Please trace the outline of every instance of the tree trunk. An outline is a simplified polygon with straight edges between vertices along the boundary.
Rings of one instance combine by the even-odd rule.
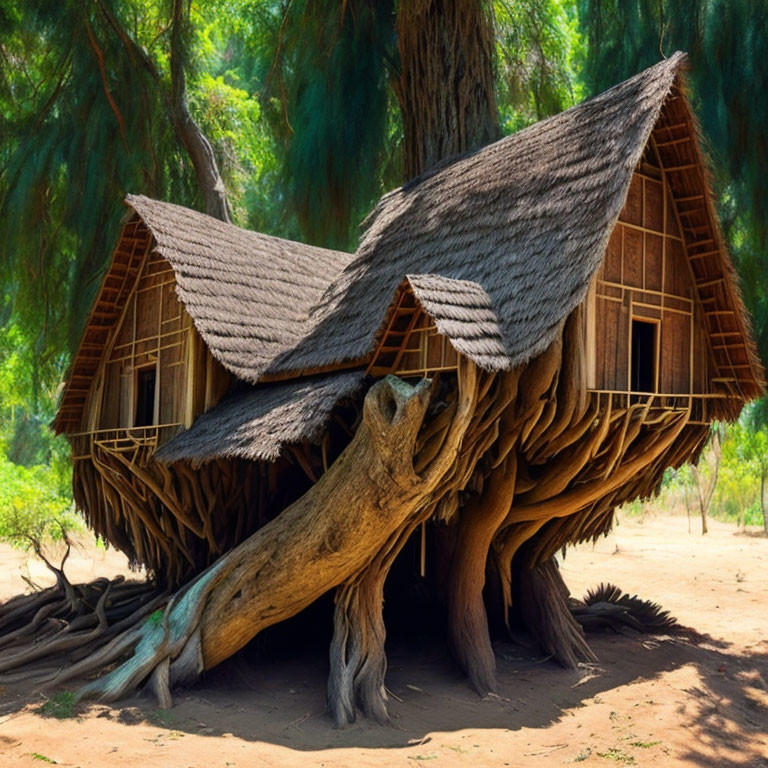
[[[490,478],[487,492],[472,500],[462,512],[456,535],[457,544],[454,551],[449,579],[448,628],[449,645],[455,658],[467,674],[472,685],[481,696],[496,692],[496,664],[489,633],[487,616],[483,598],[483,592],[489,549],[494,536],[507,515],[513,494],[516,476],[516,454],[512,453]]]
[[[401,69],[400,76],[394,87],[400,103],[403,121],[405,146],[404,159],[406,180],[416,176],[446,158],[483,146],[499,137],[498,116],[495,102],[493,76],[493,25],[487,4],[478,0],[402,0],[398,5],[396,22]]]
[[[556,561],[551,557],[539,565],[532,565],[533,542],[529,542],[519,550],[513,563],[513,584],[515,589],[517,610],[522,622],[547,655],[552,657],[566,668],[576,668],[580,662],[593,662],[597,660],[587,643],[583,629],[573,616],[570,609],[570,593],[562,578]]]
[[[201,130],[189,112],[186,93],[186,80],[184,70],[185,53],[184,34],[187,22],[185,9],[189,5],[183,0],[173,0],[172,13],[170,62],[171,78],[171,93],[170,108],[174,127],[192,162],[203,199],[205,213],[226,222],[230,222],[231,214],[225,186],[219,170],[211,143]]]
[[[708,534],[707,517],[707,510],[702,500],[700,498],[700,513],[702,525],[702,535]]]
[[[415,516],[409,525],[394,534],[364,571],[338,588],[335,600],[334,633],[330,651],[330,671],[328,685],[328,705],[335,727],[342,727],[355,721],[358,710],[370,720],[380,724],[388,724],[387,699],[384,683],[386,668],[385,642],[386,632],[383,617],[384,585],[392,564],[419,521]]]
[[[707,516],[717,484],[719,469],[721,458],[721,447],[719,430],[716,427],[712,433],[711,443],[712,471],[708,481],[704,478],[696,465],[692,465],[691,470],[694,478],[696,482],[696,486],[702,523],[702,535],[708,534],[707,520]]]
[[[219,170],[211,144],[192,117],[188,108],[184,67],[186,59],[185,38],[188,21],[188,4],[181,0],[172,0],[170,27],[170,55],[171,87],[169,95],[160,73],[145,51],[121,23],[106,0],[97,0],[100,10],[128,51],[154,79],[166,102],[168,111],[177,137],[185,147],[194,168],[199,188],[203,198],[205,213],[226,222],[232,220],[225,186]]]

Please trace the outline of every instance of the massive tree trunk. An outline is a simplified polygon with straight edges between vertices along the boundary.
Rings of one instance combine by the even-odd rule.
[[[499,137],[498,118],[494,94],[493,65],[493,26],[488,5],[480,0],[401,0],[397,10],[397,31],[401,70],[395,89],[400,103],[404,129],[405,148],[404,152],[406,180],[420,174],[445,158],[480,147]]]

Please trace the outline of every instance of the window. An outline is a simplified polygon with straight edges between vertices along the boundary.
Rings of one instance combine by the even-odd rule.
[[[657,323],[633,319],[631,335],[631,372],[630,389],[634,392],[656,392],[656,363]]]
[[[154,423],[155,400],[156,384],[156,366],[141,368],[136,371],[136,400],[134,426],[138,427],[149,426]]]

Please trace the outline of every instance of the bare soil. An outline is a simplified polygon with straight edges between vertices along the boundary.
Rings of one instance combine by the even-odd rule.
[[[674,636],[650,637],[610,634],[592,635],[590,641],[600,660],[599,665],[568,672],[521,645],[498,643],[500,697],[481,700],[466,686],[439,642],[395,641],[389,651],[388,683],[394,727],[379,727],[361,723],[337,732],[324,711],[326,660],[316,652],[239,656],[209,673],[199,686],[178,696],[173,710],[158,710],[150,699],[139,698],[114,706],[94,705],[82,708],[74,718],[56,719],[36,712],[46,697],[32,690],[0,690],[0,766],[40,766],[47,763],[84,768],[122,766],[198,768],[267,766],[298,767],[439,766],[555,766],[579,763],[589,766],[768,766],[768,538],[712,521],[709,536],[701,537],[696,521],[690,534],[685,517],[659,517],[643,521],[623,518],[612,535],[596,544],[570,550],[563,564],[566,581],[576,596],[605,579],[664,606],[688,629]],[[50,583],[45,569],[19,552],[0,546],[0,600],[27,588],[22,573],[41,584]],[[85,547],[71,557],[66,569],[74,581],[127,571],[125,561],[115,553]]]

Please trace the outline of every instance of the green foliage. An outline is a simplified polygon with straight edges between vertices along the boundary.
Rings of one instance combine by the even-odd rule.
[[[70,470],[68,460],[62,467],[52,464],[27,467],[16,465],[0,454],[0,540],[10,542],[18,546],[30,546],[30,536],[40,541],[48,538],[56,540],[61,538],[64,531],[82,531],[82,520],[73,510],[70,489]]]
[[[723,519],[735,521],[742,525],[763,525],[763,518],[761,492],[765,492],[764,484],[768,476],[768,427],[762,426],[756,429],[747,427],[749,416],[745,415],[741,422],[730,426],[726,431],[723,446],[722,464],[714,499],[715,515]]]
[[[269,63],[264,85],[283,172],[285,194],[296,214],[304,238],[327,247],[353,248],[355,239],[353,230],[385,188],[403,180],[396,177],[383,180],[381,174],[388,166],[388,146],[394,101],[388,86],[390,64],[396,56],[394,33],[394,5],[392,0],[351,0],[342,4],[336,0],[299,0],[274,13],[266,25],[272,34],[259,54]]]
[[[765,526],[761,494],[768,494],[768,426],[755,426],[752,412],[753,407],[746,409],[738,423],[719,426],[721,437],[721,456],[718,468],[717,483],[708,516],[742,526]],[[642,514],[650,509],[666,512],[683,512],[687,509],[694,518],[699,516],[697,480],[690,465],[685,465],[676,470],[667,470],[659,496],[650,504],[637,501],[624,505],[621,510],[628,515]],[[706,486],[714,469],[711,445],[704,451],[697,467],[702,483]]]
[[[163,620],[164,613],[162,609],[158,609],[148,616],[146,621],[149,625],[154,626],[158,626],[162,624]]]
[[[72,692],[58,692],[49,699],[37,710],[41,715],[58,719],[66,719],[76,717],[77,714],[75,710],[76,702],[75,694]],[[48,759],[41,756],[39,759]]]
[[[148,714],[147,720],[154,725],[161,727],[168,728],[174,723],[174,713],[166,709],[156,709]]]
[[[576,11],[573,3],[568,0],[529,0],[514,2],[507,0],[496,0],[494,7],[496,30],[496,53],[498,74],[498,100],[502,124],[505,133],[510,133],[565,109],[581,100],[582,87],[577,75],[577,62],[584,55]]]
[[[597,756],[599,757],[626,765],[632,765],[636,764],[635,757],[616,747],[611,747],[605,752],[596,752]]]
[[[195,80],[190,92],[190,107],[196,113],[202,129],[211,142],[220,161],[220,169],[232,201],[234,221],[245,226],[254,226],[250,209],[268,207],[269,201],[263,198],[270,189],[262,183],[266,172],[276,173],[277,167],[276,159],[271,153],[268,139],[260,125],[261,109],[258,99],[226,81],[223,75],[213,76],[208,73],[201,73]],[[238,79],[234,75],[230,75],[230,81]],[[256,205],[261,196],[261,205]]]

